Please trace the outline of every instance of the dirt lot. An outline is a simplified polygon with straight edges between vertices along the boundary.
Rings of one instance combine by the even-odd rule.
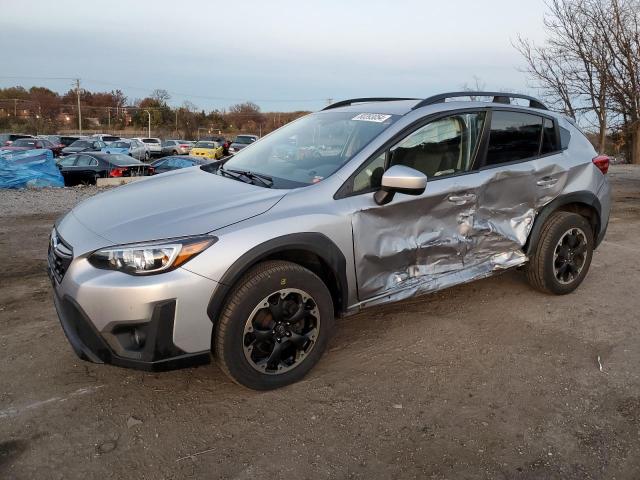
[[[393,306],[380,308],[340,321],[329,352],[305,381],[278,391],[259,394],[232,384],[214,364],[195,369],[153,374],[82,362],[75,357],[58,324],[45,271],[46,243],[51,224],[61,212],[49,207],[42,214],[35,193],[0,195],[0,251],[3,255],[0,294],[0,478],[413,478],[532,479],[549,478],[640,479],[640,266],[640,168],[615,165],[610,173],[616,195],[608,236],[595,255],[589,276],[577,292],[560,298],[531,291],[519,272],[513,272]],[[79,196],[71,195],[66,205],[59,199],[55,205],[69,209]]]

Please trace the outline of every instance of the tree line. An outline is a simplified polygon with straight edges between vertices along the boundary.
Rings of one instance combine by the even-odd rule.
[[[526,61],[526,70],[542,92],[545,99],[551,106],[577,121],[588,129],[598,133],[594,142],[600,153],[619,152],[631,163],[640,164],[640,3],[636,0],[548,0],[544,23],[546,38],[543,44],[537,44],[525,38],[519,37],[514,44]]]
[[[262,112],[259,106],[251,102],[238,103],[227,108],[207,111],[186,100],[180,107],[168,105],[172,97],[166,90],[156,89],[148,96],[141,99],[128,99],[120,89],[107,92],[93,92],[86,89],[80,89],[80,109],[83,130],[121,131],[128,130],[146,131],[150,119],[153,136],[175,136],[187,139],[193,139],[221,132],[229,134],[243,132],[263,135],[307,113],[306,111],[286,112]],[[11,131],[35,134],[52,134],[64,131],[78,131],[78,101],[76,89],[71,89],[62,95],[45,87],[32,87],[28,89],[21,86],[0,89],[0,131]]]

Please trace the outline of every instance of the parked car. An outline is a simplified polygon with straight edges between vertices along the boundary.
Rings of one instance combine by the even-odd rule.
[[[150,159],[150,154],[145,144],[135,139],[124,139],[109,143],[101,149],[102,152],[109,153],[118,153],[128,155],[137,159],[146,161]]]
[[[88,151],[100,151],[108,146],[103,142],[95,139],[88,139],[86,140],[78,140],[74,142],[70,145],[62,149],[61,153],[64,155]]]
[[[234,154],[251,144],[258,140],[258,137],[254,135],[237,135],[229,147],[228,150],[230,154]]]
[[[254,389],[273,389],[299,380],[318,362],[333,332],[334,318],[521,267],[532,286],[546,293],[568,294],[579,286],[587,274],[594,250],[605,237],[610,212],[610,187],[607,179],[608,157],[597,154],[589,141],[566,116],[549,111],[538,99],[519,94],[484,92],[456,92],[423,99],[361,99],[339,102],[286,125],[225,161],[176,171],[106,192],[84,201],[53,227],[49,250],[49,267],[58,315],[76,354],[86,360],[142,369],[163,369],[208,362],[212,351],[222,369],[236,382]],[[298,150],[286,161],[271,153],[284,147]],[[471,95],[492,101],[462,101],[461,96]],[[512,98],[528,100],[528,106],[508,104]]]
[[[121,140],[121,138],[117,136],[106,134],[93,134],[88,138],[100,140],[108,145],[113,142],[115,142],[119,140]]]
[[[224,137],[222,136],[214,136],[210,139],[218,143],[222,146],[223,150],[223,156],[228,156],[229,154],[229,148],[231,144],[231,142]]]
[[[161,154],[164,155],[185,155],[189,153],[194,143],[184,140],[165,140],[162,145]]]
[[[53,143],[48,140],[39,138],[23,138],[12,141],[11,145],[0,148],[0,150],[6,150],[17,151],[37,149],[48,149],[52,151],[54,156],[59,156],[62,149],[62,145]]]
[[[219,143],[212,141],[204,141],[200,140],[194,144],[190,151],[190,156],[202,157],[214,160],[219,159],[223,157],[223,147]]]
[[[140,141],[146,145],[148,149],[151,156],[160,156],[162,153],[162,143],[161,139],[157,138],[133,138],[136,140]]]
[[[65,147],[69,146],[78,140],[88,138],[84,136],[79,136],[73,135],[71,136],[61,136],[60,139],[60,143],[62,143]]]
[[[155,161],[150,164],[154,169],[154,173],[157,174],[175,170],[194,166],[205,165],[213,161],[202,157],[182,156],[167,156],[169,157],[164,157]]]
[[[80,184],[96,184],[98,178],[115,178],[152,175],[154,172],[154,168],[127,155],[119,154],[110,154],[95,152],[84,152],[79,154],[73,154],[62,158],[57,164],[63,177],[65,182],[65,186],[72,186]]]
[[[61,137],[57,135],[40,135],[36,137],[39,138],[43,138],[48,140],[55,144],[61,144]]]
[[[0,147],[3,146],[10,146],[15,140],[25,138],[33,138],[33,136],[31,135],[23,134],[19,134],[3,133],[5,134],[0,134]]]

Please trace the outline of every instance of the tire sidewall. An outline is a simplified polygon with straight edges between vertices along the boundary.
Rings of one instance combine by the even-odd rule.
[[[303,378],[320,359],[332,335],[334,324],[334,314],[331,296],[326,286],[315,274],[301,267],[285,271],[281,270],[266,272],[263,278],[239,299],[235,305],[226,305],[222,315],[229,315],[230,320],[224,338],[219,339],[224,343],[224,362],[233,378],[241,384],[253,389],[264,390],[278,388],[295,382]],[[320,330],[312,351],[298,366],[282,374],[272,375],[262,373],[254,369],[245,357],[243,348],[244,328],[247,320],[257,305],[266,297],[284,288],[295,288],[307,292],[315,301],[320,314]],[[238,288],[231,295],[237,294]]]
[[[591,226],[584,217],[576,214],[566,218],[559,223],[554,229],[549,232],[549,246],[544,253],[544,281],[554,293],[561,294],[566,294],[572,292],[581,284],[588,272],[593,254],[594,244],[594,240]],[[560,283],[555,275],[554,268],[554,257],[555,247],[565,233],[572,228],[579,228],[584,232],[587,243],[587,248],[585,262],[579,275],[571,283],[567,284]]]

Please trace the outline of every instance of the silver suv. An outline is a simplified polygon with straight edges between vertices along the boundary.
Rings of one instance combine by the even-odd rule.
[[[598,156],[587,139],[571,121],[547,110],[539,100],[521,95],[489,92],[448,93],[425,99],[357,99],[340,102],[290,123],[222,162],[171,172],[117,188],[86,200],[57,222],[50,236],[49,263],[55,303],[64,331],[77,354],[85,360],[155,370],[208,362],[212,351],[221,367],[234,381],[254,389],[273,389],[300,380],[320,358],[331,336],[336,317],[521,267],[535,289],[560,295],[573,291],[587,275],[593,252],[605,235],[610,210],[610,188],[606,177],[608,157]]]

